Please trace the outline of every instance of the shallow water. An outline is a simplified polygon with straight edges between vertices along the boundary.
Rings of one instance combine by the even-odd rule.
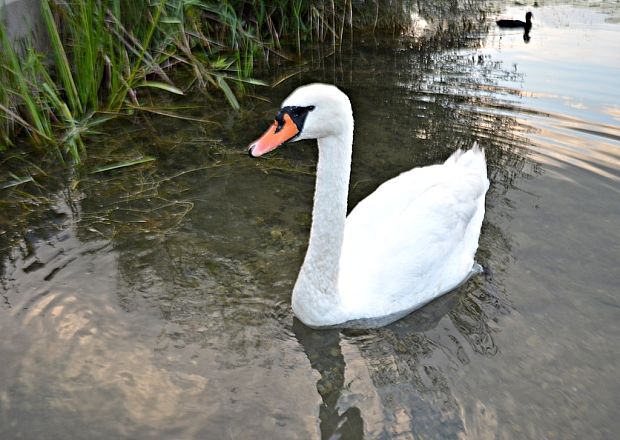
[[[617,4],[589,7],[572,4],[536,8],[531,40],[525,45],[520,31],[500,31],[490,22],[487,32],[421,47],[414,39],[389,43],[369,39],[303,68],[274,89],[260,92],[273,102],[248,101],[239,116],[221,108],[221,102],[201,102],[194,116],[217,120],[220,126],[144,116],[137,125],[113,127],[98,147],[101,154],[155,154],[159,160],[141,167],[83,176],[55,195],[55,207],[27,228],[2,231],[0,333],[0,438],[283,438],[550,438],[613,438],[620,429],[620,337],[618,287],[620,188],[620,93],[617,76],[620,66],[620,13]],[[394,324],[376,330],[314,331],[295,320],[290,310],[290,292],[303,257],[310,220],[315,149],[311,141],[288,146],[264,160],[252,161],[243,149],[268,126],[281,100],[296,86],[312,81],[335,82],[350,95],[357,120],[350,201],[352,207],[384,180],[410,168],[434,163],[476,140],[487,150],[491,182],[478,258],[489,272]],[[500,15],[522,17],[525,8],[508,8]],[[284,69],[274,75],[284,77],[296,71]]]

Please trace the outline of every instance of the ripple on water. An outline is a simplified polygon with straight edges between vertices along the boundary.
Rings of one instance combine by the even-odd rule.
[[[21,435],[50,438],[83,437],[93,438],[198,437],[205,428],[223,438],[239,432],[233,421],[249,409],[246,402],[257,402],[255,395],[287,394],[287,390],[301,391],[304,387],[291,378],[287,371],[300,360],[293,350],[280,366],[276,360],[284,355],[279,347],[259,338],[254,324],[245,322],[236,334],[222,332],[219,311],[202,312],[196,296],[185,296],[185,307],[195,309],[189,319],[184,310],[174,314],[163,327],[160,318],[149,313],[129,313],[119,304],[119,254],[108,241],[81,242],[75,228],[67,224],[67,229],[29,244],[28,255],[15,254],[5,269],[8,305],[1,316],[3,369],[0,373],[0,433],[12,437]],[[289,438],[295,438],[298,432],[313,429],[303,405],[291,414],[286,411],[296,406],[289,397],[277,404],[263,407],[250,406],[260,416],[244,423],[244,429],[268,432],[278,424],[297,427]],[[233,300],[220,310],[246,307],[249,314],[255,306],[229,293]],[[277,363],[257,376],[248,355],[258,364]],[[178,295],[184,295],[178,289],[192,289],[170,280]],[[278,332],[275,340],[286,342],[287,338]],[[26,278],[20,275],[24,268],[30,268]],[[34,268],[32,261],[40,261]]]

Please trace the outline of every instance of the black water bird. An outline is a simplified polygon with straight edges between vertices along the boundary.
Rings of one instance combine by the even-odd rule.
[[[527,34],[532,26],[531,20],[533,16],[532,12],[526,12],[526,21],[505,19],[497,20],[496,23],[500,28],[524,28]]]

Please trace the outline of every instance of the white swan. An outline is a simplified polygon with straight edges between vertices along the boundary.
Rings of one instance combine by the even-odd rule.
[[[484,152],[476,146],[466,152],[458,150],[442,164],[412,169],[384,183],[346,216],[353,134],[353,119],[351,105],[347,96],[333,85],[311,84],[297,89],[285,100],[273,124],[263,136],[250,145],[249,152],[252,157],[261,156],[287,141],[317,139],[319,153],[311,228],[308,249],[292,294],[292,311],[302,322],[311,327],[350,326],[376,327],[396,320],[456,287],[480,268],[474,261],[484,214],[484,202],[488,184]]]

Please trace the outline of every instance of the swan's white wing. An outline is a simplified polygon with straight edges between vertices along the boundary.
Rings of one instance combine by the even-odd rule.
[[[484,210],[484,195],[488,186],[486,171],[480,169],[479,163],[471,167],[459,156],[448,160],[446,164],[414,169],[386,182],[354,209],[347,219],[341,261],[339,287],[344,307],[358,315],[379,316],[422,305],[455,286],[467,276],[472,266]]]

